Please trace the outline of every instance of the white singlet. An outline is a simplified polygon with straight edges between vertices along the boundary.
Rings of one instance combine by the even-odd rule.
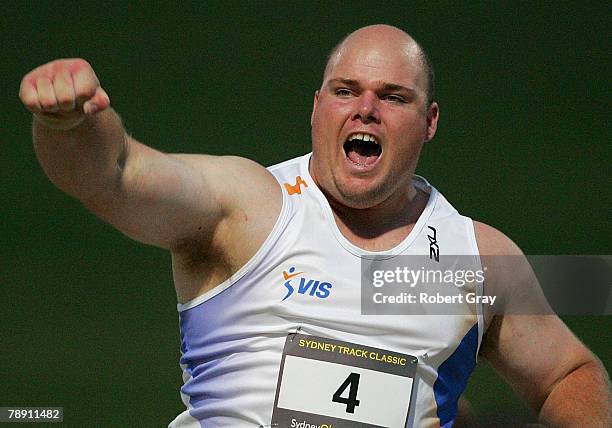
[[[427,205],[412,230],[401,243],[391,250],[380,252],[366,251],[352,244],[339,232],[330,205],[308,172],[309,154],[268,168],[283,188],[283,202],[279,218],[263,245],[246,265],[220,285],[187,303],[178,305],[181,337],[181,365],[184,383],[180,394],[187,408],[168,427],[270,427],[283,349],[288,335],[294,332],[416,356],[418,360],[414,382],[413,402],[405,427],[451,427],[456,416],[458,400],[474,367],[483,332],[482,308],[476,303],[467,315],[362,315],[360,277],[361,259],[375,256],[430,255],[429,226],[435,228],[439,255],[472,255],[480,264],[472,220],[459,214],[438,191],[422,178],[414,177],[414,185],[429,194]],[[326,284],[314,292],[291,287],[285,284],[290,271]],[[478,283],[475,292],[482,295],[482,283]]]

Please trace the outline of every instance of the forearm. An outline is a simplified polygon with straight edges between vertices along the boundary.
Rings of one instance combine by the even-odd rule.
[[[123,126],[119,117],[112,109],[107,109],[94,115],[86,115],[83,122],[69,130],[58,130],[48,126],[35,116],[33,123],[33,138],[36,155],[43,169],[52,182],[62,190],[71,195],[80,199],[88,199],[104,190],[108,190],[117,183],[128,151],[127,140]]]
[[[612,426],[612,399],[608,375],[602,365],[595,359],[580,366],[555,385],[542,406],[539,416],[541,421],[551,427],[599,427],[606,428]]]

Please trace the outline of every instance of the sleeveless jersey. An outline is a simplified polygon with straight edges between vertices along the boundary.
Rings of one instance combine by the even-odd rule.
[[[168,427],[270,427],[284,344],[288,335],[295,332],[408,354],[418,358],[414,387],[416,397],[406,423],[406,427],[451,427],[455,419],[458,400],[474,367],[483,332],[482,308],[476,303],[467,315],[361,315],[360,259],[376,256],[430,255],[429,225],[436,229],[440,258],[447,254],[473,256],[480,264],[472,220],[459,214],[436,189],[423,178],[415,176],[413,184],[430,195],[428,201],[413,229],[399,245],[387,251],[379,252],[366,251],[349,242],[338,229],[330,205],[308,172],[310,153],[268,168],[283,188],[283,199],[281,212],[271,232],[259,250],[242,268],[220,285],[189,302],[178,305],[181,339],[181,365],[184,383],[180,393],[186,408]],[[329,284],[315,292],[289,292],[285,282],[287,273],[296,271]],[[482,294],[482,283],[478,283],[476,292]]]

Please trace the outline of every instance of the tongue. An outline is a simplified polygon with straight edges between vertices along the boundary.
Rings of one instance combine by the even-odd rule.
[[[347,154],[348,158],[355,164],[368,166],[375,163],[379,156],[378,154],[373,153],[357,149],[358,150],[352,149]]]

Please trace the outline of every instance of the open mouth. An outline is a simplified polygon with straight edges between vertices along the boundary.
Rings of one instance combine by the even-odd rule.
[[[369,166],[374,164],[382,154],[382,148],[374,136],[362,133],[354,133],[349,136],[343,146],[346,155],[349,160],[355,164],[361,166]]]

